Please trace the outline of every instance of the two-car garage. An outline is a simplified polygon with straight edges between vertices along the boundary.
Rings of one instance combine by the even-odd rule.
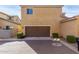
[[[50,37],[50,26],[25,26],[25,33],[27,37]]]

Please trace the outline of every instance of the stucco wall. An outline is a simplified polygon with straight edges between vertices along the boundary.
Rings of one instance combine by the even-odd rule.
[[[77,20],[72,20],[74,21],[70,21],[62,23],[61,24],[61,37],[62,35],[65,39],[67,35],[73,35],[77,37],[78,35],[78,29]]]
[[[12,23],[4,20],[0,20],[0,26],[3,28],[8,25],[8,26],[13,27],[12,30],[12,37],[16,36],[17,28],[17,24]]]
[[[11,16],[6,14],[2,12],[0,12],[0,27],[2,27],[2,29],[6,27],[4,26],[10,26],[12,29],[12,36],[16,36],[17,32],[16,34],[17,30],[17,23],[19,25],[20,24],[19,20],[20,20],[18,16]]]
[[[27,6],[25,6],[21,8],[21,13],[22,11],[21,15],[22,13],[22,22],[21,20],[22,25],[27,26],[29,25],[34,26],[40,26],[38,25],[42,26],[46,26],[46,25],[51,27],[50,33],[51,32],[51,33],[54,32],[58,32],[59,33],[60,32],[59,25],[60,27],[59,22],[61,20],[62,8],[60,7],[52,7],[46,6],[48,7],[44,6],[43,7],[41,6],[42,7],[39,6],[35,7],[31,6],[33,7]],[[28,8],[32,8],[33,10],[33,14],[31,15],[27,14],[27,10]],[[50,35],[51,35],[52,34],[50,34]]]
[[[77,28],[77,34],[79,38],[79,16],[74,17],[78,20],[76,20]]]

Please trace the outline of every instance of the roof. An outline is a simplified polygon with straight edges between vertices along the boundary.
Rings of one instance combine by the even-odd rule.
[[[72,18],[65,18],[59,22],[63,23],[75,20],[78,20],[74,17],[70,17]]]
[[[0,12],[0,13],[9,17],[11,16],[3,12]]]
[[[11,16],[5,13],[1,12],[0,13],[0,20],[2,20],[10,22],[16,24],[21,24],[16,22],[12,20],[11,21]],[[6,17],[6,18],[5,19],[5,17]]]
[[[72,16],[75,18],[79,18],[79,15],[75,15],[77,16]]]
[[[7,22],[13,23],[19,25],[21,24],[19,23],[17,23],[13,21],[4,19],[2,18],[0,18],[0,20],[9,21]]]

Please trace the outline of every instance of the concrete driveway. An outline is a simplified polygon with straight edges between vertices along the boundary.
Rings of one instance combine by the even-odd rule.
[[[35,37],[37,38],[34,37],[32,38],[27,38],[19,40],[15,41],[17,40],[11,41],[12,40],[8,41],[10,40],[6,41],[0,41],[0,53],[13,53],[11,54],[15,53],[16,55],[16,53],[21,54],[25,54],[23,53],[28,54],[76,54],[76,52],[74,52],[74,51],[70,49],[66,46],[60,42],[62,45],[63,46],[54,46],[51,44],[56,42],[53,42],[51,38],[41,38],[37,37],[39,38]]]
[[[33,50],[39,54],[73,54],[77,53],[73,51],[61,43],[63,45],[61,46],[53,46],[52,43],[55,43],[51,40],[27,40],[29,41],[25,41]]]

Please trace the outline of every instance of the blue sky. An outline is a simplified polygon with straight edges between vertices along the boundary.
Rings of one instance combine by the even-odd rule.
[[[20,17],[21,19],[21,10],[20,6],[16,5],[0,5],[0,11],[6,13],[10,15],[16,15]],[[65,12],[67,17],[71,17],[77,15],[79,15],[79,5],[66,5],[62,8],[62,12]]]
[[[66,16],[70,17],[74,16],[79,15],[79,5],[65,5],[62,9],[62,11],[66,13]]]
[[[20,17],[21,19],[21,14],[20,10],[21,10],[20,6],[16,5],[0,5],[0,12],[3,12],[9,15],[16,15]]]

